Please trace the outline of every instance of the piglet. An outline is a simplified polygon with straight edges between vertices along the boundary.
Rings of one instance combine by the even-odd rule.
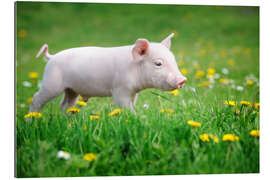
[[[146,39],[137,39],[135,44],[126,46],[103,48],[105,47],[81,47],[64,50],[53,55],[49,54],[47,44],[43,45],[36,57],[38,58],[43,52],[48,60],[44,73],[42,85],[39,91],[35,94],[31,105],[30,112],[39,112],[44,105],[54,98],[64,93],[64,97],[60,104],[62,111],[75,105],[80,94],[86,103],[90,97],[108,97],[112,96],[115,103],[130,110],[135,113],[134,107],[137,98],[137,94],[141,91],[148,88],[155,88],[167,91],[183,87],[187,79],[181,73],[178,68],[174,55],[170,50],[171,39],[174,35],[173,33],[160,43],[150,42]]]

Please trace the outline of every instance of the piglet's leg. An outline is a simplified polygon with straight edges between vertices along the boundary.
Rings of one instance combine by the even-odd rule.
[[[74,91],[70,89],[67,89],[66,88],[64,97],[60,104],[60,106],[63,113],[65,110],[65,109],[75,106],[76,103],[78,98],[78,94],[74,92]]]
[[[127,91],[123,91],[120,89],[113,91],[113,97],[115,104],[120,106],[123,107],[124,107],[132,111],[132,113],[136,114],[135,109],[134,111],[133,103],[134,97],[126,92]]]

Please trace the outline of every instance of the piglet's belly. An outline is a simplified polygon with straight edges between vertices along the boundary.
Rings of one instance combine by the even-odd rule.
[[[112,96],[112,90],[111,83],[107,82],[105,81],[107,80],[101,80],[88,78],[88,79],[83,78],[79,78],[73,77],[73,80],[70,80],[65,83],[65,88],[67,88],[71,89],[78,94],[83,95],[81,96],[96,97],[107,97]]]

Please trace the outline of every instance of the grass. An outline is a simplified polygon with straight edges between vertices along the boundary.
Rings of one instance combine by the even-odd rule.
[[[259,129],[259,110],[252,107],[242,107],[239,101],[244,100],[254,103],[259,101],[259,7],[240,7],[159,5],[103,4],[48,3],[16,2],[16,9],[17,13],[16,30],[17,37],[16,46],[16,177],[91,176],[189,174],[246,173],[259,173],[259,138],[250,136],[249,132],[254,129]],[[162,41],[170,32],[175,32],[177,37],[172,40],[172,51],[180,65],[180,70],[186,69],[188,81],[184,88],[180,89],[179,94],[175,96],[169,93],[153,89],[144,90],[140,93],[136,107],[136,116],[124,108],[122,113],[111,117],[107,115],[116,108],[111,98],[91,98],[85,107],[81,107],[79,113],[68,115],[61,113],[59,105],[62,95],[49,103],[41,110],[42,118],[26,122],[24,116],[29,110],[27,99],[33,96],[38,89],[46,62],[40,59],[36,60],[35,55],[43,44],[47,43],[52,54],[64,49],[81,46],[116,46],[133,44],[137,38],[143,37],[153,41]],[[212,85],[198,86],[202,82],[208,82],[206,75],[198,79],[194,77],[199,68],[206,73],[209,67],[213,67],[219,76]],[[205,133],[211,133],[219,138],[219,143],[201,141],[199,136]],[[223,135],[228,133],[239,136],[239,141],[229,142],[222,141]],[[57,154],[61,149],[71,154],[71,158],[67,160],[57,158]],[[97,159],[90,162],[82,159],[86,153],[93,153],[97,155]],[[200,127],[194,128],[187,124],[188,119],[202,123]],[[28,76],[29,72],[38,72],[39,76],[36,80],[31,80]],[[236,106],[231,107],[224,104],[224,100],[232,100],[236,102]],[[89,115],[100,113],[100,120],[90,120]],[[220,82],[221,78],[233,80],[226,84]],[[173,114],[159,112],[163,110],[173,109]],[[29,87],[23,86],[24,80],[29,82],[33,85]],[[239,91],[232,85],[244,87],[244,91]],[[248,78],[252,80],[255,84],[247,85]],[[228,70],[229,74],[222,74],[223,68]],[[235,114],[236,108],[240,110],[240,114]],[[150,107],[145,108],[146,104]]]

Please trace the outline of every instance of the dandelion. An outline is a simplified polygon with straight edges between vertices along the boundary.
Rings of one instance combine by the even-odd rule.
[[[223,84],[228,84],[229,83],[229,79],[225,78],[222,78],[218,81]]]
[[[83,101],[80,101],[80,100],[76,103],[80,106],[86,106],[88,104]]]
[[[216,143],[220,142],[219,141],[219,138],[218,137],[211,134],[209,134],[209,137]]]
[[[91,162],[95,160],[96,160],[97,156],[96,154],[92,153],[88,153],[84,155],[83,159],[87,161]]]
[[[231,142],[235,141],[239,141],[239,137],[232,134],[225,134],[222,139],[224,141],[231,141]]]
[[[258,137],[260,136],[260,130],[251,130],[250,133],[251,136]]]
[[[70,153],[60,150],[57,154],[57,156],[58,158],[67,160],[71,157]]]
[[[70,113],[75,113],[80,112],[80,109],[75,107],[71,107],[69,108],[68,108],[66,112],[67,114]]]
[[[147,134],[145,132],[143,135],[144,140],[145,139],[147,138]]]
[[[227,62],[227,64],[231,65],[229,66],[234,66],[235,65],[235,61],[233,59],[229,59]]]
[[[32,97],[31,97],[27,99],[26,102],[27,104],[31,104],[31,103],[33,99]]]
[[[207,70],[208,74],[213,75],[215,74],[216,70],[213,68],[208,68]]]
[[[183,51],[180,51],[178,55],[183,58],[185,54]],[[182,65],[179,64],[181,67]],[[184,61],[183,62],[184,63]],[[184,64],[183,65],[184,65]]]
[[[177,96],[179,94],[179,90],[177,89],[174,90],[169,92],[171,94],[175,96]]]
[[[250,102],[246,101],[240,101],[240,104],[244,106],[250,106],[252,104]]]
[[[18,37],[21,38],[25,38],[27,36],[27,32],[23,29],[21,29],[18,33]]]
[[[199,137],[201,141],[205,142],[209,142],[210,140],[209,139],[209,135],[207,134],[201,134]]]
[[[160,112],[160,113],[164,113],[165,111],[165,109],[161,109]]]
[[[85,124],[83,127],[84,132],[85,131],[87,130],[87,126]]]
[[[89,116],[90,120],[99,120],[100,118],[100,116],[96,115],[91,115]]]
[[[209,81],[202,81],[204,82],[200,82],[198,85],[198,87],[203,87],[208,86],[212,83]]]
[[[191,120],[187,121],[187,124],[193,127],[200,127],[201,125],[201,123],[194,121]]]
[[[38,77],[39,76],[37,72],[30,72],[28,75],[29,78],[32,79],[37,79]]]
[[[34,117],[41,118],[42,117],[41,113],[37,112],[31,112],[27,114],[23,117],[26,119]]]
[[[196,72],[195,77],[196,79],[200,79],[206,74],[202,71],[200,70]]]
[[[260,105],[260,103],[254,103],[254,107],[255,109],[259,109]]]
[[[211,138],[215,143],[217,143],[219,142],[219,138],[218,137],[211,134],[201,134],[199,137],[201,141],[205,142],[209,142]]]
[[[188,70],[184,68],[183,68],[180,70],[181,72],[184,76],[188,74]]]
[[[221,57],[225,57],[227,55],[227,51],[226,50],[222,50],[219,52]]]
[[[69,122],[68,125],[68,127],[71,127],[73,124],[73,122]]]
[[[183,60],[179,60],[178,63],[178,65],[181,66],[179,67],[184,66],[184,61]]]
[[[235,101],[230,100],[228,101],[224,101],[224,104],[227,105],[232,106],[236,106],[236,105]]]
[[[201,49],[199,52],[199,56],[205,56],[207,51],[205,49]]]
[[[236,115],[240,114],[240,110],[238,109],[236,109],[235,112]]]
[[[121,113],[122,112],[121,109],[116,109],[114,110],[110,113],[109,114],[110,117]]]
[[[23,83],[22,83],[24,87],[31,87],[32,85],[32,83],[27,81],[23,81]]]
[[[172,115],[173,111],[173,109],[168,109],[167,111],[169,116]]]
[[[254,83],[255,82],[251,80],[247,80],[246,84],[249,86],[253,85]]]

